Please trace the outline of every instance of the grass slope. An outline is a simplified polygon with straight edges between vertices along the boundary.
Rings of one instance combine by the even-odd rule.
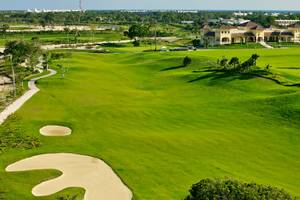
[[[17,121],[7,121],[11,126],[18,125],[26,135],[38,137],[41,141],[41,147],[25,151],[11,150],[0,155],[0,189],[7,200],[56,199],[56,197],[36,198],[30,194],[31,188],[41,181],[58,174],[52,171],[42,171],[15,173],[5,173],[4,168],[9,164],[20,159],[43,153],[70,152],[93,156],[106,160],[134,192],[135,199],[143,200],[172,199],[183,199],[192,184],[205,177],[233,177],[247,182],[251,181],[280,187],[300,197],[300,136],[299,131],[300,95],[298,87],[285,87],[268,80],[243,76],[226,76],[201,71],[217,58],[224,56],[238,56],[245,59],[255,52],[261,55],[260,66],[268,63],[274,66],[274,69],[299,78],[300,74],[296,67],[300,67],[299,57],[300,50],[286,50],[211,50],[196,52],[105,54],[97,54],[76,52],[71,60],[65,61],[70,67],[65,79],[60,79],[60,74],[39,82],[40,92],[16,113]],[[73,130],[72,136],[64,138],[48,138],[40,136],[38,132],[39,128],[48,124],[60,124],[70,126]],[[176,68],[187,54],[193,59],[193,64],[187,68]],[[76,189],[63,191],[67,194],[83,191]]]

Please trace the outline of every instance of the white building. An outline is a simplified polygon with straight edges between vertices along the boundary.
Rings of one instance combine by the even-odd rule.
[[[238,11],[240,12],[234,12],[233,15],[237,17],[241,17],[251,15],[254,13],[250,12],[244,12]]]
[[[297,23],[300,22],[300,20],[288,20],[278,19],[280,20],[275,20],[276,23],[281,26],[289,26]]]

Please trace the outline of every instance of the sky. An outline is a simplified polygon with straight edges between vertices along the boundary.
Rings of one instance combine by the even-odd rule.
[[[111,9],[188,9],[211,10],[300,10],[300,0],[83,0],[83,5],[84,9],[102,10]],[[0,10],[21,10],[35,8],[42,9],[40,8],[51,9],[74,9],[78,8],[79,0],[0,0]]]

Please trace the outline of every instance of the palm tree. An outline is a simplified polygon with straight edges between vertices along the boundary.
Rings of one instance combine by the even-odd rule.
[[[253,66],[256,66],[256,62],[257,60],[260,56],[257,54],[253,54],[251,57],[252,60],[253,58]]]
[[[239,59],[238,57],[232,57],[230,61],[229,60],[229,65],[232,65],[234,69],[235,67],[236,69],[236,65],[237,66],[240,64]]]

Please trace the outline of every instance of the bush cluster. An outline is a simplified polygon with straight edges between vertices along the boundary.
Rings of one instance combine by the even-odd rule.
[[[246,183],[235,180],[229,179],[211,179],[207,178],[202,180],[199,182],[193,185],[189,192],[191,193],[184,200],[295,200],[295,197],[293,197],[285,191],[281,189],[274,187],[262,185],[255,183]]]
[[[249,59],[242,63],[240,62],[238,57],[233,57],[229,60],[226,58],[225,57],[217,61],[217,62],[222,69],[223,70],[230,71],[243,72],[247,72],[251,71],[252,68],[256,66],[256,64],[257,60],[260,56],[256,54],[253,54]]]

